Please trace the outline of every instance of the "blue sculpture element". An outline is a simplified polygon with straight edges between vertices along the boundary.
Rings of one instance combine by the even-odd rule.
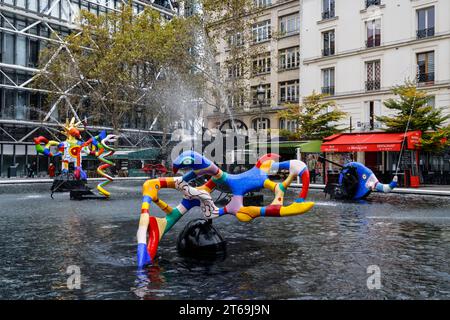
[[[396,175],[389,184],[381,184],[373,172],[373,171],[362,164],[358,162],[350,162],[343,166],[339,176],[338,189],[335,193],[336,198],[339,198],[353,200],[358,200],[366,198],[372,191],[387,193],[391,192],[397,185],[398,179]]]

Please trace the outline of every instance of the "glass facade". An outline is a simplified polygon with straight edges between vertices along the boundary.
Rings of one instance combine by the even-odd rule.
[[[7,120],[1,124],[0,137],[0,175],[5,176],[9,165],[18,164],[17,175],[23,177],[25,164],[33,160],[38,162],[38,167],[42,166],[41,170],[46,171],[48,159],[37,157],[31,141],[32,135],[28,136],[26,142],[17,142],[13,139],[19,140],[37,126],[26,124],[10,124],[6,122],[12,120],[30,121],[42,119],[45,114],[42,110],[49,110],[49,104],[43,94],[31,89],[31,85],[20,86],[31,79],[39,65],[39,53],[46,45],[53,29],[60,37],[68,36],[82,8],[96,14],[102,14],[119,9],[122,5],[122,0],[89,0],[91,1],[75,0],[62,1],[53,6],[54,0],[0,0],[1,11],[0,26],[0,119]],[[169,12],[179,8],[173,8],[172,3],[166,0],[155,0],[151,5],[161,10]],[[143,3],[134,3],[134,13],[142,12],[144,8]],[[50,28],[45,23],[41,21],[46,21]],[[171,16],[162,14],[168,18]]]
[[[0,31],[1,53],[0,61],[2,64],[0,78],[1,87],[0,118],[23,120],[36,120],[31,117],[37,114],[29,111],[32,101],[34,108],[41,106],[35,103],[43,100],[30,97],[33,93],[29,90],[20,90],[12,88],[18,84],[25,82],[33,76],[33,71],[25,68],[38,68],[39,51],[46,45],[46,38],[51,37],[51,30],[44,24],[39,22],[40,16],[45,15],[49,18],[49,26],[62,37],[66,36],[71,32],[70,27],[79,15],[80,10],[84,9],[95,14],[101,14],[120,8],[122,2],[118,0],[93,0],[89,2],[80,0],[63,1],[53,6],[53,0],[0,0],[0,3],[3,7],[0,19]],[[154,1],[155,6],[170,8],[168,1]],[[142,4],[134,4],[134,9],[136,13],[143,11],[144,7]],[[24,13],[18,13],[22,8]],[[11,65],[10,69],[5,64]]]

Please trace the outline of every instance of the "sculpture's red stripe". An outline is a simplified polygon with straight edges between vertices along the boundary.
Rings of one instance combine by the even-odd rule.
[[[159,178],[159,180],[161,188],[166,188],[167,186],[167,182],[165,178]]]
[[[141,214],[149,213],[149,209],[141,209]]]
[[[270,216],[275,217],[280,216],[280,210],[282,206],[280,205],[269,205],[268,207],[267,205],[265,212],[265,216]]]
[[[158,247],[159,241],[159,230],[157,222],[155,217],[150,217],[148,233],[148,244],[147,249],[152,261],[153,261],[155,256],[156,256],[156,252]]]
[[[211,179],[207,181],[205,185],[205,186],[211,190],[216,187],[216,184],[211,180],[213,179]]]
[[[306,199],[308,193],[310,181],[310,175],[308,169],[307,170],[306,168],[301,177],[302,183],[302,190],[300,194],[299,193],[299,198]]]

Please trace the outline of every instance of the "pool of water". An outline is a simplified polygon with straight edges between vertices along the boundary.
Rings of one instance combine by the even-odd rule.
[[[250,223],[242,223],[229,215],[215,220],[214,224],[226,239],[228,244],[228,253],[225,258],[214,261],[200,261],[179,256],[176,249],[176,238],[188,220],[201,217],[199,210],[189,212],[161,241],[156,265],[137,272],[135,257],[137,224],[139,218],[142,182],[120,181],[107,186],[113,192],[110,200],[69,201],[69,194],[56,194],[54,200],[50,199],[47,185],[28,185],[0,186],[0,299],[283,299],[450,299],[450,198],[411,196],[388,194],[372,194],[367,202],[356,203],[331,201],[318,191],[310,191],[310,198],[317,203],[311,211],[302,216],[283,218],[259,218]],[[68,266],[79,266],[81,274],[81,289],[67,289]],[[381,289],[368,290],[368,267],[374,265],[380,268]],[[160,194],[162,199],[174,206],[182,199],[178,192],[164,189]],[[294,191],[289,191],[290,199],[294,199]],[[271,194],[266,194],[268,202]]]

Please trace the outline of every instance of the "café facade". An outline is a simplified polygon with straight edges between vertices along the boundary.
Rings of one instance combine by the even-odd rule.
[[[359,133],[344,133],[336,134],[323,139],[321,150],[327,158],[342,165],[350,161],[358,161],[368,166],[383,183],[388,183],[397,172],[399,179],[400,186],[415,187],[419,187],[421,182],[420,171],[420,145],[421,131],[412,131],[405,133],[393,133],[381,132]],[[338,173],[338,167],[328,163],[324,171],[325,176],[334,175]]]

